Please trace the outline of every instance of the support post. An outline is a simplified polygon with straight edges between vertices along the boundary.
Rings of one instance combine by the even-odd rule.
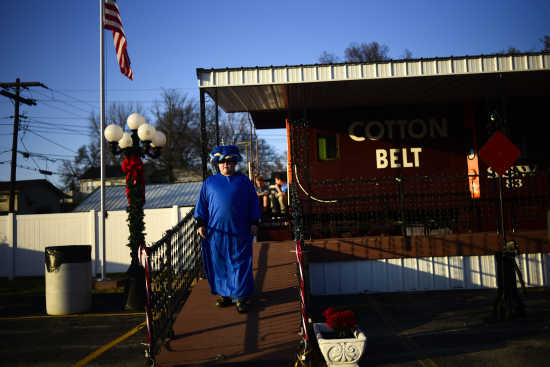
[[[216,131],[216,145],[219,146],[220,144],[219,124],[219,114],[218,95],[218,91],[219,90],[215,89],[215,111]]]
[[[104,146],[105,112],[105,93],[104,86],[105,82],[104,73],[104,55],[103,51],[104,47],[104,33],[103,31],[104,27],[103,23],[104,17],[104,0],[100,0],[100,135],[100,174],[101,178],[100,193],[101,200],[100,209],[101,224],[100,227],[100,240],[102,251],[101,280],[106,280],[106,262],[105,217],[105,187],[104,183],[105,175]]]
[[[200,127],[201,131],[202,161],[202,170],[203,180],[206,180],[207,176],[207,147],[206,124],[205,101],[205,92],[201,88],[200,93]]]
[[[17,143],[19,124],[19,105],[20,83],[20,79],[17,77],[15,89],[16,93],[14,112],[14,125],[13,129],[12,150],[11,164],[10,183],[9,206],[9,213],[14,213],[15,188],[16,176]],[[18,201],[18,207],[20,204]]]

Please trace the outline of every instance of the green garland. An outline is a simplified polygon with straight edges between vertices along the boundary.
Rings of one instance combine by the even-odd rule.
[[[127,220],[129,228],[128,246],[131,251],[131,257],[132,265],[138,265],[138,253],[140,245],[145,243],[145,238],[144,209],[143,211],[144,203],[144,194],[142,191],[142,177],[138,176],[135,185],[130,181],[126,183],[128,188],[128,195],[129,203],[127,209],[128,216]]]

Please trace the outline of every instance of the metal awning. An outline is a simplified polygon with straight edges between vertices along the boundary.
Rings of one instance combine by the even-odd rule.
[[[440,103],[505,96],[550,96],[550,52],[507,55],[487,55],[426,59],[396,60],[368,63],[317,64],[305,65],[231,68],[221,69],[197,69],[199,88],[207,93],[226,112],[250,112],[257,128],[281,128],[285,126],[284,118],[289,110],[318,109],[332,109],[400,104]]]

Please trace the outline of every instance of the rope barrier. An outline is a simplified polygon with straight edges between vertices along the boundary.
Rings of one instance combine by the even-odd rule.
[[[303,268],[303,255],[301,245],[302,245],[301,240],[296,240],[296,255],[298,271],[299,283],[300,290],[301,312],[301,320],[303,332],[302,339],[303,337],[304,347],[302,353],[297,355],[297,360],[294,367],[300,366],[298,364],[305,367],[305,363],[309,357],[310,350],[309,345],[309,338],[307,316],[306,302],[305,291],[305,286]]]
[[[310,198],[315,201],[321,202],[324,203],[336,203],[339,201],[335,200],[327,200],[319,199],[309,194],[302,186],[299,179],[298,174],[297,167],[298,166],[294,165],[294,169],[296,181],[301,190]]]
[[[141,265],[145,268],[146,292],[146,315],[147,337],[147,341],[146,358],[152,358],[152,352],[151,345],[152,347],[151,336],[151,324],[152,315],[150,303],[151,283],[150,268],[150,264],[148,250],[147,246],[143,243],[140,247],[139,256],[139,261]],[[141,254],[145,253],[144,258]]]

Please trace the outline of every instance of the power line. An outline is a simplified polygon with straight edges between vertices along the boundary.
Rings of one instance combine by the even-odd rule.
[[[160,102],[160,100],[155,100],[157,99],[151,100],[124,100],[112,99],[108,99],[104,102],[109,103],[151,103]],[[39,102],[63,102],[63,100],[57,99],[38,99]],[[93,104],[91,103],[97,104],[101,103],[99,101],[95,102],[97,101],[89,100],[91,101],[86,101],[86,103]],[[96,106],[92,106],[94,109],[98,107]]]
[[[26,153],[37,156],[52,157],[71,157],[69,158],[75,157],[72,155],[61,154],[49,153],[43,153],[31,152],[27,151]],[[58,158],[54,158],[60,160],[64,160],[66,159]],[[18,151],[18,152],[22,153],[23,152]],[[1,151],[0,153],[1,155]]]
[[[53,133],[60,133],[69,132],[83,135],[83,128],[88,130],[88,127],[79,127],[78,125],[72,124],[55,123],[36,120],[25,120],[25,126],[33,126],[33,128],[37,127],[39,128],[46,129],[49,127],[56,129],[61,129],[58,131],[46,130]],[[86,134],[89,135],[91,134]]]
[[[45,170],[35,168],[27,166],[19,165],[21,164],[16,164],[16,167],[32,171],[35,171],[40,173],[44,175],[53,175],[66,176],[70,176],[72,175],[62,173]],[[5,162],[0,162],[1,163],[3,164]]]
[[[36,157],[43,160],[54,163],[58,161],[65,161],[69,162],[72,160],[62,158],[54,157],[50,158],[48,154],[33,153],[26,151],[18,151],[18,153],[22,154],[24,158],[29,158]]]
[[[158,87],[160,88],[149,88],[137,89],[133,88],[129,89],[122,89],[118,88],[112,89],[106,89],[106,91],[115,92],[135,92],[152,91],[175,90],[195,90],[198,88],[196,87],[170,87],[162,88]],[[60,90],[72,92],[90,92],[99,93],[99,89],[60,89]]]
[[[60,135],[77,136],[81,136],[85,135],[89,137],[93,136],[90,134],[83,134],[82,132],[72,131],[62,131],[64,130],[53,132],[47,128],[42,128],[32,127],[32,129],[29,127],[24,127],[20,129],[25,132],[37,132],[48,135],[48,134],[52,134],[56,136]]]
[[[37,133],[32,130],[28,130],[28,132],[29,132],[40,137],[45,140],[60,147],[73,153],[77,154],[77,152],[58,143],[41,135]]]
[[[44,172],[48,172],[50,171],[41,170],[37,163],[36,162],[33,157],[30,157],[34,164],[37,170],[45,176],[46,175],[48,174]],[[24,148],[28,151],[28,149],[24,143],[22,137],[20,137],[20,140]]]
[[[87,105],[93,108],[95,108],[96,107],[92,105],[87,102],[77,98],[73,96],[71,96],[58,90],[56,90],[50,89],[50,90],[70,98],[72,98],[76,101]]]
[[[55,120],[57,119],[72,120],[87,120],[90,118],[88,117],[67,117],[55,116],[51,117],[47,116],[43,116],[27,115],[28,118],[37,118],[50,120],[49,119]]]
[[[47,106],[47,107],[56,109],[66,113],[68,113],[76,117],[80,117],[79,118],[81,117],[77,115],[72,111],[69,111],[65,109],[58,106],[52,105],[47,102],[48,101],[40,100],[41,102]],[[83,111],[86,112],[90,112],[88,111]]]
[[[62,103],[70,107],[85,113],[88,113],[89,111],[84,109],[80,107],[70,103],[65,100],[57,99],[53,94],[53,93],[49,96],[43,93],[38,92],[38,94],[39,94],[45,97],[49,97],[53,99],[49,100],[50,102],[57,102]],[[44,99],[39,99],[37,100],[41,102],[43,101],[49,101]]]

